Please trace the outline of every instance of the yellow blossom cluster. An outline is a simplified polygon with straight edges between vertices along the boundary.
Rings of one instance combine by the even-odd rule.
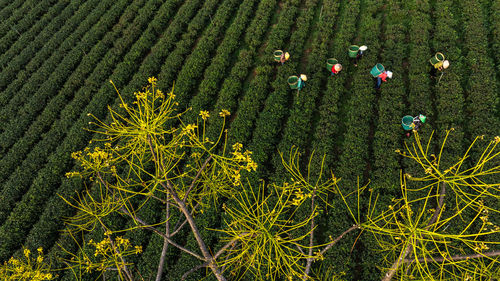
[[[251,157],[252,152],[247,150],[244,152],[242,152],[243,145],[239,143],[235,143],[232,147],[233,149],[232,155],[234,160],[238,163],[243,163],[243,165],[238,164],[237,168],[232,169],[233,185],[238,186],[241,184],[241,179],[240,170],[244,169],[249,172],[256,171],[258,165]]]
[[[95,147],[92,152],[89,147],[86,147],[83,152],[81,151],[73,152],[71,155],[72,158],[80,162],[82,167],[86,170],[91,170],[98,171],[105,167],[109,167],[111,162],[111,154],[104,149],[99,147]],[[79,176],[83,176],[78,172],[70,172],[66,173],[66,177]]]
[[[297,206],[301,204],[308,196],[305,195],[299,187],[297,187],[294,191],[295,198],[293,200],[291,204]]]
[[[15,258],[11,257],[8,261],[3,264],[4,265],[0,264],[0,280],[26,280],[34,281],[51,280],[55,277],[50,271],[50,265],[44,262],[43,252],[42,248],[37,248],[37,256],[32,255],[30,250],[25,248],[23,251],[24,256],[21,258]]]
[[[157,79],[154,77],[149,77],[148,79],[148,83],[149,83],[154,86],[155,84],[156,86]]]
[[[86,255],[75,255],[68,261],[78,267],[80,267],[86,272],[90,272],[94,270],[103,271],[110,267],[118,267],[120,270],[129,264],[124,263],[122,258],[128,256],[141,253],[143,248],[140,246],[132,246],[129,240],[120,236],[113,239],[112,240],[110,231],[106,231],[104,235],[108,236],[99,242],[92,241],[92,239],[87,243],[95,248],[94,253],[95,261]]]
[[[187,125],[182,129],[182,133],[180,134],[193,134],[198,127],[197,125],[193,124],[189,124]]]
[[[478,252],[482,252],[484,250],[488,250],[489,248],[484,242],[481,242],[477,243],[474,249],[474,251]]]
[[[200,111],[199,115],[201,116],[203,120],[207,120],[210,116],[209,112],[207,111]]]
[[[230,112],[228,110],[224,109],[222,109],[222,110],[219,114],[220,117],[225,117],[230,115]]]

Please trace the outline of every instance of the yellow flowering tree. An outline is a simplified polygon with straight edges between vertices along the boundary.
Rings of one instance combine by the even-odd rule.
[[[85,273],[115,272],[120,280],[141,280],[129,257],[142,253],[142,248],[125,238],[127,232],[142,228],[162,237],[164,244],[158,262],[156,280],[161,280],[168,248],[173,247],[200,260],[199,264],[183,274],[181,281],[197,270],[206,268],[220,281],[231,275],[237,280],[248,273],[258,280],[326,280],[339,280],[343,276],[329,269],[324,273],[316,273],[313,263],[324,259],[324,254],[344,237],[355,232],[373,234],[381,247],[386,262],[384,281],[397,277],[401,280],[434,280],[446,275],[461,280],[498,274],[498,242],[491,236],[500,233],[500,229],[488,218],[498,215],[498,207],[490,204],[499,198],[499,185],[483,179],[499,172],[497,146],[500,138],[492,141],[478,162],[465,164],[467,154],[451,167],[440,167],[441,151],[437,157],[430,152],[429,145],[423,147],[417,132],[415,143],[400,154],[417,162],[422,168],[423,176],[404,174],[401,178],[401,198],[395,198],[390,206],[379,208],[373,189],[364,186],[349,194],[343,194],[335,174],[324,171],[311,171],[310,164],[300,160],[298,149],[292,148],[287,155],[280,155],[287,174],[285,182],[263,183],[253,188],[245,179],[245,174],[255,171],[259,167],[252,159],[252,153],[238,143],[228,144],[224,124],[217,139],[209,139],[204,132],[210,118],[227,118],[231,113],[226,110],[216,113],[200,111],[196,123],[184,123],[183,112],[178,111],[173,90],[165,94],[156,88],[156,78],[149,78],[149,86],[134,94],[133,102],[127,103],[116,88],[120,101],[120,108],[109,108],[109,121],[104,122],[94,117],[89,129],[101,136],[92,140],[86,148],[71,155],[82,167],[77,171],[68,173],[67,177],[80,177],[87,180],[88,187],[74,198],[62,198],[79,212],[67,220],[67,232],[78,242],[79,252],[68,251],[63,261],[79,281]],[[344,201],[354,224],[347,229],[339,230],[339,237],[331,237],[321,244],[315,244],[316,219],[329,204],[332,194]],[[22,280],[19,276],[37,276],[42,280],[50,280],[50,267],[30,261],[27,252],[27,263],[14,259],[0,267],[0,276],[17,276],[6,280]],[[223,243],[218,249],[211,249],[197,226],[196,215],[202,216],[207,208],[217,208],[223,216],[222,227],[210,230],[219,232]],[[139,212],[152,201],[163,205],[165,217],[157,221],[146,221]],[[187,228],[196,240],[197,250],[182,245],[176,237],[183,228]],[[463,222],[465,213],[475,215],[466,228],[452,233],[446,230],[455,220]],[[108,218],[114,215],[125,217],[132,223],[125,229],[117,229]],[[361,192],[370,192],[367,210],[362,213]],[[349,195],[358,198],[357,206],[347,205]],[[417,188],[408,186],[407,181],[414,181],[422,185]],[[94,240],[84,238],[88,232],[94,232]],[[306,173],[301,172],[305,163]]]
[[[300,174],[297,154],[288,161],[282,160],[292,176],[292,183],[261,185],[257,193],[244,179],[243,174],[255,171],[258,166],[252,159],[252,152],[244,149],[242,143],[227,144],[226,131],[223,126],[217,139],[211,140],[205,134],[205,128],[209,118],[227,118],[231,113],[224,109],[214,117],[207,111],[200,111],[197,123],[184,123],[183,112],[177,112],[174,91],[164,93],[156,87],[156,78],[150,78],[148,87],[134,94],[134,99],[129,105],[116,89],[121,102],[119,109],[109,108],[109,123],[94,118],[89,130],[103,136],[92,140],[88,147],[71,155],[81,166],[80,170],[68,173],[67,177],[83,177],[92,183],[84,192],[73,198],[62,198],[69,204],[78,210],[78,214],[67,220],[67,231],[74,236],[99,229],[104,235],[100,242],[82,240],[78,254],[67,251],[69,258],[63,260],[78,280],[85,272],[116,271],[121,280],[134,280],[134,274],[126,257],[139,253],[142,249],[117,234],[135,229],[146,229],[162,237],[165,243],[159,262],[156,280],[160,281],[168,244],[200,260],[200,265],[185,273],[183,279],[199,268],[208,268],[218,280],[226,280],[224,274],[228,272],[234,273],[252,274],[260,279],[273,280],[282,276],[302,278],[306,265],[321,256],[320,250],[315,255],[305,241],[312,230],[306,230],[305,234],[295,235],[298,229],[308,229],[314,217],[319,214],[316,208],[312,209],[310,215],[297,223],[292,220],[294,212],[306,199],[323,198],[336,182],[335,178],[312,184]],[[222,197],[231,204],[223,204],[222,210],[228,218],[223,228],[212,230],[224,233],[226,244],[220,249],[210,249],[199,231],[194,215],[203,215],[203,209],[211,207],[219,208]],[[166,218],[161,221],[146,221],[139,216],[139,210],[151,201],[157,201],[165,207]],[[197,241],[198,249],[189,249],[175,242],[175,237],[185,225]],[[126,229],[115,229],[106,222],[106,218],[117,213],[130,218],[134,226]],[[173,225],[170,219],[175,211],[184,222]]]
[[[471,161],[469,153],[479,137],[471,145],[465,154],[450,166],[443,166],[441,160],[450,129],[447,133],[437,156],[432,153],[431,137],[424,146],[419,135],[415,131],[415,143],[407,144],[404,151],[396,150],[397,153],[418,163],[422,172],[420,176],[401,173],[400,198],[392,198],[392,204],[383,207],[377,206],[378,196],[370,189],[368,209],[364,214],[364,221],[353,215],[354,219],[364,231],[373,234],[383,254],[386,264],[382,269],[385,273],[381,280],[388,281],[393,279],[404,280],[491,280],[500,275],[500,243],[499,239],[500,227],[489,219],[499,217],[500,182],[497,182],[500,169],[498,164],[500,153],[497,146],[500,142],[499,136],[489,142],[479,159]]]

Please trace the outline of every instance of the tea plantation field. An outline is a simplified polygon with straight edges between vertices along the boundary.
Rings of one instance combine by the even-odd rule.
[[[428,120],[421,130],[423,137],[429,137],[434,129],[436,145],[443,138],[446,129],[455,128],[448,142],[443,162],[450,163],[458,158],[478,134],[490,139],[500,133],[499,95],[500,81],[500,0],[227,0],[0,0],[0,262],[7,260],[24,246],[32,248],[44,247],[51,257],[60,254],[58,243],[73,247],[72,240],[61,234],[64,218],[75,213],[59,196],[68,197],[83,189],[83,183],[65,178],[65,173],[78,168],[69,154],[85,147],[94,134],[85,130],[90,119],[88,112],[105,121],[108,105],[117,106],[120,100],[109,80],[113,81],[123,96],[130,98],[146,84],[148,77],[158,77],[158,87],[166,92],[175,84],[175,94],[181,108],[193,108],[186,115],[193,121],[201,110],[209,110],[213,117],[224,108],[231,112],[228,135],[229,143],[239,142],[253,152],[253,158],[259,165],[257,177],[280,180],[284,172],[277,150],[288,151],[294,144],[304,154],[326,154],[325,166],[342,179],[342,186],[350,191],[367,182],[382,192],[381,201],[389,201],[398,192],[401,168],[410,173],[419,169],[393,152],[406,142],[400,119],[405,115],[425,114]],[[322,265],[346,273],[345,280],[380,280],[379,262],[381,257],[374,255],[372,240],[362,237],[352,249],[356,235],[339,244],[339,250],[328,254]],[[154,280],[163,241],[147,231],[131,234],[134,244],[144,245],[144,253],[133,259],[145,280]],[[319,223],[322,237],[337,236],[352,224],[342,202],[332,202],[333,206]],[[179,280],[183,273],[199,263],[193,258],[172,250],[168,258],[163,280]],[[451,63],[439,82],[430,78],[429,57],[441,51]],[[395,74],[376,92],[369,71],[378,62]],[[352,44],[369,46],[356,68],[350,60],[347,49]],[[308,78],[305,87],[298,93],[287,85],[287,77],[304,73]],[[325,66],[327,58],[336,58],[344,67],[339,74],[332,76]],[[273,60],[273,52],[278,49],[289,52],[292,57],[283,65]],[[216,138],[222,119],[214,119],[208,126],[207,136]],[[213,218],[200,218],[200,228],[218,226],[220,222],[214,212]],[[199,269],[189,280],[201,280],[207,272]],[[194,238],[187,234],[179,244],[194,245]],[[60,273],[59,280],[74,280],[70,273]],[[319,158],[310,164],[319,170]],[[116,224],[127,224],[122,218],[116,218]],[[217,236],[213,237],[206,239],[217,245]],[[159,212],[151,205],[150,216]]]

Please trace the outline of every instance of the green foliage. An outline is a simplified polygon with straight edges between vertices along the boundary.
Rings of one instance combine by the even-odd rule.
[[[257,178],[263,177],[266,182],[285,181],[289,173],[276,150],[286,151],[295,144],[303,158],[298,167],[310,169],[313,179],[320,167],[334,170],[341,179],[342,192],[352,191],[370,180],[375,192],[380,192],[378,206],[404,198],[397,196],[399,169],[414,176],[422,169],[416,162],[391,152],[396,148],[413,142],[415,138],[404,139],[400,123],[402,115],[424,113],[429,120],[419,132],[421,138],[428,139],[433,129],[437,132],[428,150],[437,155],[441,150],[439,144],[446,138],[440,161],[442,166],[453,166],[466,147],[465,143],[482,134],[489,139],[495,136],[498,120],[499,55],[499,0],[476,0],[464,2],[450,0],[370,1],[312,1],[156,0],[129,1],[0,0],[0,202],[0,262],[12,255],[22,257],[21,245],[33,249],[41,246],[49,251],[47,255],[69,257],[53,244],[58,243],[75,253],[77,243],[87,243],[105,233],[99,230],[82,240],[61,236],[62,218],[74,215],[74,210],[57,196],[68,198],[85,189],[85,181],[64,179],[64,174],[75,167],[68,156],[73,151],[81,150],[96,134],[80,130],[88,124],[89,112],[104,122],[111,121],[105,105],[115,108],[121,103],[107,81],[112,79],[121,90],[125,103],[131,104],[147,77],[158,75],[160,89],[170,89],[175,81],[180,108],[192,107],[184,119],[195,124],[201,110],[212,116],[205,121],[205,136],[213,141],[219,137],[221,127],[227,128],[228,144],[240,143],[254,150],[253,158],[262,161],[258,173],[250,174],[254,194],[258,192]],[[325,253],[323,263],[311,263],[311,277],[332,276],[348,280],[377,280],[383,269],[375,267],[385,258],[376,251],[378,245],[373,237],[350,235],[334,246],[336,251]],[[338,197],[331,197],[314,222],[316,229],[313,244],[327,243],[354,223]],[[154,279],[164,240],[148,230],[141,229],[125,234],[124,238],[144,247],[145,254],[127,257],[147,279]],[[220,228],[227,216],[216,207],[234,205],[238,200],[224,199],[194,218],[210,250],[223,248],[228,239],[221,233],[208,230]],[[180,280],[184,273],[201,262],[170,244],[162,279]],[[461,270],[451,270],[456,279],[490,279],[498,273],[498,265],[483,259],[472,266],[462,264]],[[396,75],[383,85],[380,93],[374,93],[368,70],[375,62],[381,62]],[[428,58],[436,51],[443,52],[451,64],[439,81],[430,79]],[[162,202],[145,205],[136,213],[148,221],[165,220],[167,210]],[[286,83],[286,76],[305,72],[309,78],[299,95],[292,94]],[[358,67],[353,67],[345,49],[351,44],[367,45],[368,49]],[[463,230],[475,216],[474,210],[463,211],[462,218],[445,229],[449,233]],[[344,68],[338,76],[330,77],[323,64],[326,57],[336,57]],[[177,234],[179,245],[189,248],[198,246],[196,237],[184,228]],[[117,229],[133,228],[135,224],[118,216],[110,216],[104,220]],[[282,66],[271,60],[275,48],[291,52],[291,59]],[[462,166],[473,167],[487,143],[480,142]],[[295,219],[309,217],[312,201],[306,200],[294,215]],[[214,279],[209,270],[199,270],[187,276],[187,280]],[[367,209],[368,193],[360,195],[360,209]],[[466,233],[476,233],[481,227],[478,218]],[[170,214],[173,224],[184,219],[179,212]],[[450,193],[445,202],[448,206],[460,198]],[[226,119],[216,117],[224,108],[232,114]],[[461,255],[455,240],[449,255]],[[420,182],[406,181],[408,189],[417,188]],[[303,270],[311,260],[305,257],[300,263]],[[490,215],[490,223],[499,224],[497,216]],[[74,276],[63,273],[62,280],[73,280]],[[453,215],[453,209],[445,209],[443,216]],[[345,200],[351,204],[357,200],[348,195]],[[132,205],[137,206],[141,201],[131,197]],[[267,204],[274,206],[272,191]],[[53,258],[56,269],[64,265]],[[207,192],[205,197],[214,199],[213,193]],[[247,281],[253,277],[234,276]],[[499,233],[488,241],[498,241]],[[108,272],[106,278],[119,278]],[[177,118],[169,126],[178,126]],[[309,233],[307,228],[296,234]],[[308,158],[312,154],[326,156]],[[448,129],[455,129],[447,138]],[[274,190],[271,183],[264,187]],[[430,265],[429,270],[441,270]],[[304,248],[305,256],[312,255]]]

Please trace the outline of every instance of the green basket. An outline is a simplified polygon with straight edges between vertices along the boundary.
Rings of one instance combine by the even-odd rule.
[[[378,63],[371,69],[370,73],[372,76],[376,78],[378,76],[384,72],[384,70],[385,70],[383,65],[379,63]]]
[[[404,116],[402,119],[402,125],[403,129],[408,131],[413,129],[413,117],[411,116]]]
[[[443,54],[439,52],[438,52],[428,61],[433,65],[434,65],[444,60],[445,58]]]
[[[331,71],[332,67],[339,62],[334,58],[330,58],[328,59],[327,60],[326,67],[328,71]]]
[[[283,53],[283,51],[281,50],[278,50],[274,51],[274,59],[275,61],[279,61],[281,60],[281,56]]]
[[[358,54],[359,46],[355,45],[351,45],[348,50],[348,54],[350,58],[355,58],[357,55]]]
[[[298,81],[300,79],[296,76],[289,76],[287,80],[288,83],[291,89],[297,89],[298,87]]]

